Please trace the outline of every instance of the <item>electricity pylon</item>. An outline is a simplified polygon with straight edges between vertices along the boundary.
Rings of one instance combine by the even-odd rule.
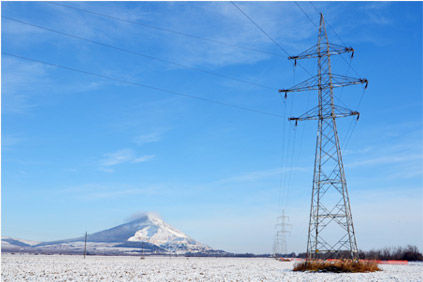
[[[287,220],[289,220],[289,217],[285,215],[284,209],[282,209],[282,215],[277,217],[277,224],[275,225],[276,229],[276,233],[274,242],[274,246],[273,250],[275,257],[279,254],[282,255],[287,253],[286,235],[284,234],[290,233],[286,228],[291,226],[292,225],[287,223]]]
[[[286,98],[288,92],[297,92],[318,90],[318,106],[297,117],[292,117],[288,119],[296,122],[306,120],[318,120],[318,125],[316,145],[312,194],[307,249],[307,260],[321,258],[326,259],[339,257],[347,251],[352,260],[358,260],[358,251],[351,212],[350,204],[336,124],[336,118],[351,116],[359,117],[359,113],[334,104],[333,88],[342,87],[357,84],[364,84],[367,89],[368,80],[333,74],[331,66],[331,56],[351,52],[351,58],[354,53],[354,49],[329,43],[322,13],[320,15],[319,35],[317,44],[297,56],[288,57],[296,62],[300,59],[317,58],[318,64],[318,75],[287,89],[282,89],[278,91],[284,93]]]

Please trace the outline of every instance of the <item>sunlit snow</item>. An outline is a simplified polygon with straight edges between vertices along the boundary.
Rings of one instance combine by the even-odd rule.
[[[10,281],[389,281],[422,281],[423,264],[397,265],[380,265],[383,271],[372,273],[346,273],[342,274],[330,273],[310,273],[292,272],[294,262],[282,262],[267,258],[209,258],[165,257],[147,257],[143,258],[136,256],[88,256],[85,260],[82,256],[54,255],[2,254],[2,270],[1,277],[3,282]]]

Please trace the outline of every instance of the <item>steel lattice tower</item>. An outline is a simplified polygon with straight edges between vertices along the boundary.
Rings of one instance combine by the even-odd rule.
[[[287,254],[287,252],[286,235],[284,234],[291,233],[286,228],[292,226],[286,222],[289,220],[289,217],[285,215],[284,209],[282,209],[282,215],[277,217],[277,224],[275,225],[276,229],[276,234],[275,236],[273,250],[275,257],[279,254],[280,255]]]
[[[331,56],[351,52],[351,58],[354,52],[352,48],[329,43],[325,26],[323,15],[320,14],[319,36],[317,44],[297,56],[288,57],[296,62],[300,59],[317,58],[318,64],[318,75],[311,78],[288,89],[278,90],[285,94],[285,99],[288,92],[298,92],[314,90],[318,90],[318,106],[298,117],[292,117],[288,119],[296,122],[306,120],[317,120],[318,124],[316,145],[312,194],[307,249],[307,259],[323,258],[324,259],[341,257],[341,252],[345,257],[345,251],[354,260],[358,260],[358,252],[351,211],[336,123],[337,118],[352,116],[359,118],[359,113],[334,104],[333,88],[365,83],[365,89],[368,83],[367,79],[361,79],[333,74],[331,66]]]

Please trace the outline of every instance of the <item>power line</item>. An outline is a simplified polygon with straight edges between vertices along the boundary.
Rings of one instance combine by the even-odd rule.
[[[251,22],[266,36],[278,47],[289,56],[291,55],[279,44],[266,32],[250,17],[237,5],[232,1],[231,0],[231,4],[235,7]],[[300,64],[299,64],[303,69],[305,71],[311,76],[312,76],[312,74]]]
[[[344,143],[344,149],[346,149],[348,145],[356,127],[358,121],[356,119],[355,123],[354,121],[351,121],[350,127],[348,129]],[[360,97],[357,107],[356,107],[357,109],[360,108],[364,95],[365,91],[365,89],[363,89],[363,91]],[[351,127],[352,122],[354,122],[354,127],[353,125],[352,129],[350,133],[349,131]]]
[[[231,0],[231,4],[236,8],[252,23],[270,40],[279,48],[289,57],[291,55],[275,40],[262,28],[249,16],[237,5],[232,1]],[[286,187],[286,181],[287,177],[283,177],[282,178],[283,173],[281,170],[280,188],[279,195],[279,202],[281,201],[280,197],[282,188],[282,179],[283,178],[284,185],[283,186]],[[282,155],[281,161],[282,163],[282,168],[283,170],[284,158],[284,147],[285,139],[283,134]],[[287,194],[282,192],[282,201],[284,205],[286,195]],[[310,75],[312,74],[306,70],[301,64],[300,66]],[[288,145],[287,152],[289,149],[289,143],[290,137],[288,137]],[[291,165],[290,172],[291,174],[292,166],[292,161],[291,159]],[[292,102],[291,104],[291,112],[292,110]],[[295,75],[294,78],[295,80]],[[286,104],[285,107],[286,109]],[[285,130],[285,125],[284,128]],[[290,130],[289,133],[290,135]]]
[[[290,185],[289,180],[290,182],[290,176],[292,169],[292,161],[290,164],[290,155],[292,160],[293,150],[291,152],[291,140],[292,142],[291,134],[291,130],[293,131],[294,135],[296,135],[296,130],[288,124],[288,134],[286,150],[286,156],[284,168],[288,168],[289,165],[289,170],[287,170],[288,175],[285,174],[284,177],[283,188],[284,186],[283,201],[283,206],[285,206],[288,199],[289,189],[290,189]],[[289,115],[291,116],[293,112],[293,99],[289,99],[291,100]],[[294,144],[292,144],[292,148],[294,148]],[[295,136],[293,142],[294,141],[295,143]]]
[[[283,162],[283,167],[287,169],[287,171],[286,171],[288,175],[284,174],[283,181],[283,191],[282,206],[285,206],[287,202],[289,197],[290,185],[290,180],[292,171],[293,157],[294,148],[295,144],[295,140],[296,132],[295,128],[288,126],[288,133],[287,144],[285,152],[283,152],[283,154],[282,159],[286,154],[286,159],[284,163]],[[293,150],[292,151],[290,150],[291,138],[291,128],[294,132],[294,142],[292,145]],[[293,112],[293,104],[294,96],[291,100],[289,115],[291,116]],[[291,84],[295,85],[296,79],[296,69],[294,66],[293,71],[293,83]],[[284,102],[284,108],[285,108],[284,112],[288,112],[286,110],[286,99],[282,98]],[[284,128],[284,133],[283,131],[284,136],[286,135],[285,129],[285,125]],[[290,155],[290,151],[291,153],[291,161],[289,164]],[[284,143],[285,139],[284,137],[283,141]],[[282,145],[285,146],[285,144]],[[289,165],[289,170],[288,168]]]
[[[331,46],[329,42],[323,14],[320,14],[320,23],[317,49],[318,71],[318,86],[317,90],[319,101],[318,106],[298,117],[289,118],[289,120],[301,121],[306,120],[318,120],[318,124],[315,154],[314,170],[307,247],[307,256],[306,260],[336,258],[342,253],[349,254],[352,260],[358,260],[358,251],[352,218],[350,204],[342,159],[336,119],[354,115],[359,116],[358,112],[344,109],[345,114],[334,114],[336,109],[333,92],[334,87],[331,61],[331,57],[337,53],[330,54]],[[309,90],[297,85],[288,90],[295,93]],[[302,58],[308,58],[314,55],[314,50],[310,48],[304,52]],[[323,231],[327,226],[331,231],[331,237]],[[354,80],[350,80],[345,86],[357,84]],[[363,79],[358,82],[367,84],[367,80]],[[292,157],[295,152],[293,145]],[[323,84],[328,80],[328,85]]]
[[[236,108],[242,110],[253,112],[265,115],[281,118],[282,116],[278,114],[257,110],[236,105],[226,103],[217,101],[210,99],[192,95],[187,94],[180,92],[175,91],[147,85],[127,80],[103,75],[90,72],[69,67],[57,64],[50,63],[26,57],[5,52],[2,51],[1,53],[7,55],[18,58],[38,63],[45,65],[56,67],[68,70],[75,72],[86,74],[93,76],[115,81],[150,89],[179,96],[190,98],[207,102],[226,106]]]
[[[351,121],[347,131],[346,132],[345,137],[346,135],[346,141],[344,141],[344,150],[348,144],[354,130],[356,126],[357,121]],[[317,27],[316,25],[308,15],[299,5],[296,1],[295,3],[297,6],[303,13],[313,25]],[[341,55],[341,57],[348,65],[346,77],[348,74],[350,69],[352,69],[355,71],[352,67],[351,64],[352,59],[351,57],[349,62],[350,63],[346,62],[345,58]],[[342,39],[330,25],[326,21],[326,23],[332,30],[344,45],[345,46],[347,45],[346,44]],[[341,99],[335,96],[333,97],[348,108],[342,101]],[[311,1],[309,1],[309,2],[318,13],[320,14],[320,13]],[[361,103],[362,97],[363,99],[363,93],[360,98],[360,101],[356,109],[357,111]],[[344,89],[343,87],[341,91],[340,97],[343,97],[342,96]],[[358,76],[359,76],[357,72],[355,72]],[[352,126],[353,124],[354,122],[354,124],[353,128]],[[351,128],[352,127],[352,130],[350,133]]]
[[[284,175],[284,168],[285,160],[284,162],[285,150],[285,139],[286,133],[285,135],[286,121],[286,99],[285,99],[281,96],[284,106],[283,112],[282,127],[282,133],[281,152],[281,162],[280,167],[281,171],[280,172],[279,187],[278,204],[280,208],[283,204],[284,206],[284,201],[282,201],[282,194]]]
[[[347,45],[342,39],[339,35],[331,26],[327,21],[327,19],[325,22],[328,27],[329,25],[329,29],[330,27],[331,29],[344,45]],[[309,3],[312,7],[313,7],[315,11],[319,14],[321,13],[310,0]]]
[[[346,149],[352,136],[357,124],[357,121],[354,122],[352,119],[349,126],[345,136],[346,137],[343,145],[344,149]],[[343,44],[346,46],[347,45],[331,25],[326,21],[326,23],[329,27]],[[351,59],[350,57],[350,62],[348,63],[342,55],[341,58],[346,62],[348,66],[347,73],[348,75],[349,69],[352,69],[357,76],[360,76],[356,70],[352,67],[351,63]],[[364,95],[365,89],[363,89],[363,91],[360,97],[360,99],[356,109],[357,110],[359,109]],[[321,13],[320,12],[312,2],[313,1],[309,1],[309,3],[314,9],[319,15]],[[342,88],[341,96],[342,96],[343,90]],[[352,126],[352,131],[351,129]]]
[[[46,3],[50,4],[64,7],[88,13],[107,18],[121,21],[126,22],[153,29],[170,33],[195,39],[209,42],[228,46],[260,53],[281,57],[283,55],[274,53],[256,49],[242,46],[235,44],[228,43],[212,39],[206,38],[177,31],[165,28],[155,26],[143,23],[133,21],[113,16],[105,14],[84,9],[63,4],[62,3],[46,1]]]
[[[48,28],[37,25],[8,17],[2,15],[2,18],[12,21],[27,25],[58,34],[80,40],[88,42],[99,45],[105,47],[140,56],[154,60],[166,63],[193,70],[201,72],[218,77],[239,82],[255,86],[272,90],[278,90],[277,88],[268,86],[261,84],[248,81],[216,73],[205,70],[198,68],[182,64],[159,58],[148,55],[143,54],[136,51],[134,51],[115,46],[85,38],[67,33]]]
[[[309,20],[317,29],[318,27],[312,20],[308,15],[300,6],[297,2],[298,1],[294,1],[294,2],[296,5]]]
[[[293,130],[294,132],[292,148],[291,157],[289,168],[289,172],[287,186],[286,197],[288,201],[289,199],[291,184],[291,179],[293,167],[293,162],[295,153],[296,139],[297,130],[294,128]]]
[[[235,7],[247,18],[264,34],[278,47],[283,51],[289,56],[289,53],[282,47],[267,33],[250,17],[237,5],[232,1],[231,0],[231,4]]]
[[[332,26],[326,21],[327,22],[325,22],[334,33],[340,40],[344,46],[348,46],[347,45],[342,39]],[[360,76],[356,70],[351,66],[351,63],[348,63],[344,57],[342,55],[341,57],[348,66],[348,67],[352,69],[357,76],[360,77]],[[320,13],[319,11],[311,1],[309,1],[310,4],[319,15],[320,15]]]

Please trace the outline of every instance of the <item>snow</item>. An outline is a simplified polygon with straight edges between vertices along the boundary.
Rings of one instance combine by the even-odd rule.
[[[150,217],[149,215],[149,219],[154,225],[147,226],[136,232],[135,235],[129,238],[128,241],[145,241],[159,246],[167,243],[176,239],[187,239],[188,236],[162,221],[162,220],[156,217]]]
[[[194,251],[202,251],[211,250],[211,248],[194,240],[182,232],[178,230],[170,225],[166,223],[159,217],[153,214],[149,213],[147,216],[148,220],[151,224],[146,226],[139,230],[135,232],[136,233],[127,240],[133,242],[139,242],[143,241],[151,243],[169,250],[173,250],[179,253],[177,250],[180,249]]]
[[[1,280],[6,281],[134,281],[422,281],[423,264],[397,265],[380,265],[383,271],[372,273],[340,274],[330,273],[310,273],[292,272],[294,262],[281,262],[267,258],[196,258],[174,257],[147,257],[143,260],[139,257],[109,256],[88,256],[84,260],[82,256],[54,255],[3,254]]]
[[[8,240],[13,240],[21,242],[28,245],[33,246],[38,244],[42,242],[36,241],[26,240],[17,238],[7,237],[1,237],[2,243],[3,245],[3,242],[7,243],[9,243],[5,241]]]
[[[189,252],[193,253],[198,252],[217,252],[208,246],[196,241],[180,231],[163,221],[159,216],[152,213],[147,213],[131,221],[112,228],[91,234],[88,234],[87,241],[87,249],[92,254],[94,253],[102,255],[107,254],[129,254],[141,251],[139,244],[131,245],[126,243],[141,242],[146,242],[152,245],[146,247],[147,251],[154,252],[159,250],[159,253],[164,253],[183,254]],[[21,251],[45,253],[69,253],[78,252],[84,245],[85,237],[48,242],[35,242],[2,237],[2,248],[6,251]]]

